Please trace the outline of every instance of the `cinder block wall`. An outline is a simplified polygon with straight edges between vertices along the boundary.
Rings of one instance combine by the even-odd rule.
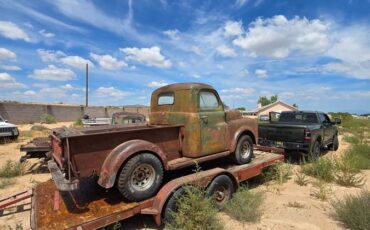
[[[123,108],[90,107],[78,106],[61,105],[39,104],[16,103],[0,102],[0,115],[5,119],[12,123],[17,124],[31,123],[40,122],[42,114],[49,114],[55,117],[57,121],[74,121],[80,118],[85,114],[89,115],[91,117],[111,117],[113,113],[123,111]],[[137,109],[132,109],[136,111],[137,113]]]

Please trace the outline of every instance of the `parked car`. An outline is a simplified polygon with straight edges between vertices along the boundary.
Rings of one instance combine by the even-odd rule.
[[[258,125],[256,119],[242,118],[241,113],[236,110],[225,111],[224,106],[216,90],[209,85],[198,83],[180,83],[162,87],[154,91],[151,98],[150,123],[145,123],[133,126],[121,125],[92,127],[76,129],[66,127],[53,130],[51,137],[52,155],[52,160],[48,162],[48,167],[59,190],[68,191],[79,189],[80,180],[87,177],[98,176],[98,184],[107,189],[115,186],[126,199],[133,201],[141,201],[155,195],[161,186],[164,174],[169,171],[190,166],[222,157],[231,156],[237,164],[246,164],[252,160],[253,152],[253,146],[256,142]]]
[[[287,111],[282,113],[278,116],[274,116],[275,112],[270,114],[270,123],[263,123],[259,124],[259,138],[258,142],[260,145],[284,148],[287,152],[298,151],[310,154],[312,158],[318,158],[321,154],[321,149],[325,146],[332,150],[336,151],[339,147],[338,136],[338,130],[335,124],[340,124],[342,120],[336,119],[333,123],[330,119],[328,115],[322,112],[310,111]]]
[[[8,138],[17,139],[19,135],[19,133],[18,129],[16,125],[10,123],[2,117],[0,115],[0,138]]]
[[[112,115],[112,118],[91,118],[87,115],[84,116],[84,119],[82,119],[82,122],[85,127],[88,126],[112,125],[124,124],[141,123],[145,123],[147,118],[143,115],[139,113],[128,112],[122,111],[124,112],[117,112]]]

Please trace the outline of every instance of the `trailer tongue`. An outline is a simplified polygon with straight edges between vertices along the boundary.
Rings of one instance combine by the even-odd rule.
[[[153,216],[157,224],[161,224],[162,215],[162,211],[167,209],[166,202],[177,189],[183,185],[196,183],[201,186],[208,187],[214,179],[221,175],[227,175],[237,185],[241,182],[251,178],[260,174],[263,169],[279,161],[283,160],[283,155],[265,152],[268,151],[276,151],[276,149],[264,148],[263,151],[254,150],[256,157],[250,164],[242,165],[231,165],[214,168],[197,173],[178,177],[166,183],[157,194],[153,197],[140,202],[131,202],[122,200],[122,196],[117,190],[113,189],[107,191],[99,186],[91,180],[81,181],[79,190],[68,192],[59,192],[53,181],[48,181],[37,186],[34,190],[32,198],[31,225],[32,229],[94,229],[103,227],[108,225],[128,218],[138,214],[148,214]]]

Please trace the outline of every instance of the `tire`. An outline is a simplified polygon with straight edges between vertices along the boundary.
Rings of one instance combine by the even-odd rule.
[[[221,209],[222,209],[225,204],[230,200],[235,190],[233,182],[228,175],[220,175],[215,178],[208,187],[206,191],[207,195],[208,196],[212,198],[213,203],[216,208]]]
[[[317,140],[316,139],[313,145],[312,146],[312,150],[311,148],[310,155],[312,160],[316,160],[320,157],[321,153],[321,149],[320,142]]]
[[[163,167],[161,161],[157,157],[152,154],[148,153],[142,153],[133,157],[125,163],[119,175],[117,182],[117,187],[121,194],[127,199],[131,201],[141,201],[154,196],[159,189],[163,179]]]
[[[248,163],[252,160],[253,154],[253,142],[250,136],[246,135],[242,135],[238,140],[235,152],[233,156],[235,163],[240,165]]]
[[[173,219],[173,213],[176,213],[178,210],[177,199],[185,194],[185,188],[183,187],[181,187],[175,191],[168,199],[163,209],[162,217],[163,221],[164,223]]]
[[[329,149],[333,151],[337,151],[339,147],[339,142],[338,137],[336,134],[333,138],[333,143],[329,145],[328,146]]]

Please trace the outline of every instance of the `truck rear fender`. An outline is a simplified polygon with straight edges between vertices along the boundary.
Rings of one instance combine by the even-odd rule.
[[[253,144],[256,144],[256,137],[254,133],[250,130],[245,127],[242,127],[236,131],[233,136],[232,141],[231,139],[230,151],[233,152],[236,150],[236,146],[239,139],[242,135],[248,135],[252,138],[253,142]]]
[[[105,188],[109,188],[113,187],[116,180],[116,177],[122,165],[130,158],[138,153],[143,152],[148,152],[153,154],[157,156],[161,161],[163,165],[164,169],[168,170],[167,160],[166,156],[162,150],[159,146],[153,143],[143,140],[135,139],[137,140],[132,140],[125,142],[121,144],[111,151],[105,160],[102,166],[99,177],[98,184]]]

